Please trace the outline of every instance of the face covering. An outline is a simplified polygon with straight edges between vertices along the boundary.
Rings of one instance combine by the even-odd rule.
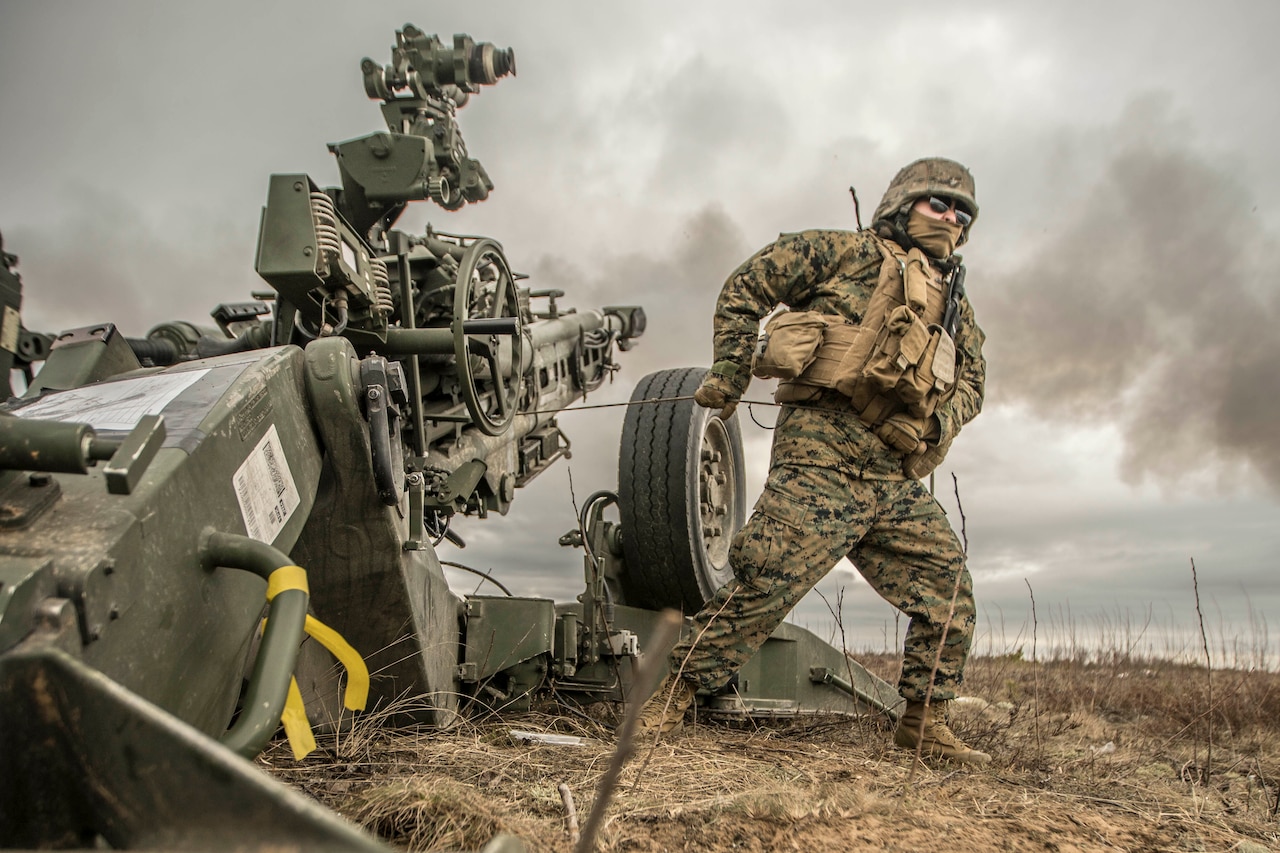
[[[909,213],[905,231],[930,257],[939,260],[944,260],[950,257],[954,252],[963,229],[961,225],[927,216],[913,209]]]

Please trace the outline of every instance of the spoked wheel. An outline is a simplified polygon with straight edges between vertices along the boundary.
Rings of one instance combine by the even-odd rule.
[[[626,603],[651,608],[675,607],[689,614],[697,611],[733,574],[727,558],[731,539],[745,518],[745,490],[741,433],[736,415],[726,421],[687,398],[698,388],[706,372],[702,367],[659,371],[643,378],[633,393],[624,422],[619,467],[619,508],[626,567],[621,579]]]
[[[451,328],[453,332],[460,393],[472,420],[484,434],[495,436],[504,433],[516,413],[521,387],[521,354],[523,326],[516,285],[500,245],[491,239],[480,239],[470,245],[460,260]],[[477,386],[478,376],[487,389]]]

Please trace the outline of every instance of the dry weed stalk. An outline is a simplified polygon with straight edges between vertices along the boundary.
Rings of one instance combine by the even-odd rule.
[[[1033,677],[1033,715],[1034,733],[1036,745],[1036,758],[1038,764],[1043,758],[1043,747],[1039,723],[1041,707],[1039,697],[1038,638],[1038,622],[1034,592],[1028,579],[1024,578],[1030,597],[1033,628],[1032,661],[1031,661]]]
[[[572,792],[568,785],[563,782],[556,787],[561,796],[565,811],[567,827],[571,844],[578,845],[580,838],[579,826],[577,819],[576,809]]]
[[[836,604],[834,608],[823,593],[815,588],[815,591],[827,607],[834,619],[840,635],[840,646],[846,669],[846,673],[850,685],[856,685],[858,681],[853,670],[854,659],[848,645],[843,619],[843,602],[845,587],[841,586],[837,589]],[[868,734],[865,715],[857,714],[854,718],[854,723],[857,727],[860,734],[865,741]],[[877,710],[892,722],[894,718],[890,713],[887,707],[872,708]]]
[[[924,702],[926,709],[930,706],[933,691],[943,649],[953,620],[960,581],[965,569],[964,563],[956,573],[946,619],[944,623],[939,644],[935,656],[927,686]],[[913,784],[917,767],[922,763],[923,731],[927,715],[922,715],[914,759],[903,788],[902,794],[904,798],[908,788]],[[952,472],[953,486],[961,521],[961,535],[962,555],[967,563],[967,521],[962,504],[956,474]]]
[[[1194,558],[1191,558],[1190,563],[1193,582],[1193,590],[1197,615],[1199,620],[1199,627],[1206,664],[1207,690],[1208,706],[1204,713],[1206,728],[1207,746],[1205,767],[1201,775],[1202,783],[1207,785],[1210,781],[1213,755],[1213,725],[1212,716],[1214,708],[1212,663],[1207,641],[1198,587],[1198,580]]]
[[[672,700],[690,656],[710,627],[734,598],[741,587],[736,585],[730,592],[725,601],[693,640],[688,651],[679,666],[672,679],[664,707],[664,714],[668,711]],[[633,788],[638,785],[646,770],[652,758],[661,737],[661,729],[655,732],[650,748],[633,784]],[[674,640],[671,645],[667,647],[668,653],[675,643]],[[656,688],[656,684],[650,686],[650,693]],[[642,694],[647,699],[649,694]],[[643,706],[643,701],[638,704]]]
[[[617,744],[609,765],[598,786],[596,797],[582,833],[575,848],[576,853],[587,853],[595,849],[595,840],[624,765],[634,753],[633,736],[644,701],[639,699],[628,703],[627,712],[618,734]],[[656,690],[666,668],[666,659],[679,637],[682,619],[675,611],[665,610],[652,636],[652,657],[639,666],[632,688],[635,696],[647,698]]]

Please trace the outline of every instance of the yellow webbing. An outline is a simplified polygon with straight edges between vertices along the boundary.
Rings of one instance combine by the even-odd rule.
[[[285,706],[280,718],[295,759],[300,761],[316,749],[316,742],[307,717],[303,700],[295,678],[291,678]]]
[[[362,710],[366,707],[370,679],[367,667],[360,654],[343,639],[339,633],[309,614],[306,618],[306,632],[335,656],[345,667],[348,675],[346,688],[344,692],[344,706],[350,710]]]
[[[366,707],[370,680],[367,666],[358,652],[336,631],[308,614],[305,621],[305,632],[331,653],[346,668],[348,676],[343,705],[350,710],[362,710]],[[301,760],[316,749],[315,737],[306,716],[305,705],[295,678],[291,678],[289,689],[281,720],[296,761]],[[309,594],[309,587],[305,570],[298,566],[283,566],[270,573],[266,597],[269,602],[278,594],[287,590],[300,590]]]
[[[271,573],[268,579],[268,586],[266,596],[267,601],[272,601],[276,595],[287,590],[301,590],[309,594],[309,587],[305,570],[298,566],[282,566]]]

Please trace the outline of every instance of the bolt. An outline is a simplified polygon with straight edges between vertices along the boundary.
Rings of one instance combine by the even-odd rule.
[[[381,394],[378,388],[369,388],[367,392],[367,398],[371,401],[376,401],[380,399]]]
[[[29,485],[36,488],[48,486],[52,481],[51,475],[47,473],[31,473],[28,479]]]

